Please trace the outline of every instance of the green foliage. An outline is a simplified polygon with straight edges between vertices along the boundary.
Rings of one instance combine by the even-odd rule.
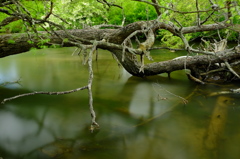
[[[37,43],[37,44],[39,48],[47,48],[49,46],[46,45],[44,45],[50,41],[50,39],[43,39],[41,40]]]
[[[22,0],[21,2],[24,6],[31,14],[32,17],[40,19],[45,13],[44,4],[42,3],[46,3],[46,2],[34,0],[35,1],[30,1]],[[27,32],[25,31],[27,30],[22,20],[18,20],[16,21],[11,23],[7,25],[2,27],[0,30],[0,32],[11,33]],[[8,15],[1,13],[0,14],[0,21],[4,20]],[[14,4],[10,6],[15,10],[17,10]],[[8,9],[6,8],[2,7],[4,8],[2,9]],[[41,28],[39,27],[38,27],[39,29]]]
[[[106,9],[102,8],[102,5],[94,1],[84,0],[80,1],[76,0],[73,1],[69,0],[58,0],[55,4],[54,10],[53,11],[60,17],[65,20],[68,24],[67,24],[60,19],[54,16],[51,16],[50,19],[51,20],[56,23],[65,26],[65,28],[70,29],[83,28],[87,26],[90,26],[103,23],[105,21],[107,21],[107,17],[105,15],[107,14]]]
[[[53,11],[54,15],[52,14],[49,19],[50,20],[69,29],[78,29],[86,27],[105,23],[106,24],[115,24],[120,25],[122,22],[124,13],[125,19],[125,25],[136,21],[157,19],[157,15],[154,7],[145,3],[128,0],[108,0],[108,2],[117,4],[125,9],[123,10],[117,7],[109,7],[100,3],[97,3],[96,0],[52,0],[54,5]],[[178,0],[158,0],[160,6],[164,6],[160,10],[162,14],[160,21],[166,23],[170,22],[179,27],[180,27],[179,22],[184,27],[197,25],[197,13],[183,14],[165,9],[166,8],[171,8],[174,10],[178,10],[181,12],[187,12],[196,11],[196,0],[190,0],[186,1]],[[35,0],[31,1],[23,0],[21,2],[31,14],[35,18],[40,19],[44,18],[49,11],[50,5],[50,1],[41,1]],[[165,46],[178,48],[183,46],[183,44],[179,38],[164,30],[158,32],[157,36]],[[13,22],[8,25],[1,28],[0,32],[14,33],[19,32],[25,32],[28,30],[21,19],[17,21]],[[217,30],[212,32],[204,32],[194,33],[186,35],[187,40],[198,38],[196,37],[206,37],[214,35],[217,39],[218,35]],[[209,24],[222,21],[225,19],[223,12],[225,10],[215,11],[212,18],[209,18],[205,24]],[[234,24],[240,24],[240,7],[239,5],[231,9],[232,13],[232,17],[230,21]],[[206,10],[211,9],[211,5],[208,0],[198,1],[200,10]],[[238,32],[229,31],[229,40],[236,40],[238,36]],[[212,11],[208,12],[200,12],[200,20],[203,21],[207,18]],[[222,8],[226,6],[223,0],[215,2]],[[7,17],[7,15],[0,13],[0,22]],[[223,37],[227,35],[224,29],[219,32]],[[43,45],[49,41],[42,41],[37,45],[41,46],[45,46]],[[36,26],[38,30],[43,30],[40,26]],[[12,9],[16,9],[14,5],[12,5]],[[64,39],[64,43],[68,41],[68,39]],[[45,27],[48,28],[47,23]]]
[[[166,23],[170,22],[179,27],[184,26],[182,27],[195,26],[197,25],[197,15],[196,13],[184,14],[180,14],[179,12],[175,12],[168,10],[162,9],[162,16],[161,21]],[[159,1],[159,5],[163,6],[177,10],[181,12],[187,12],[196,11],[196,0],[190,0],[186,1],[178,0],[173,1],[171,0]],[[173,34],[167,31],[163,30],[158,33],[158,38],[162,38],[161,41],[163,45],[170,47],[174,47],[174,48],[183,46],[181,40],[178,38],[172,35]],[[217,39],[219,38],[218,33],[217,31],[211,31],[207,32],[201,32],[189,34],[185,35],[188,40],[193,39],[195,39],[199,37],[204,37],[209,38],[210,36],[213,38]],[[203,25],[219,22],[225,20],[225,14],[226,10],[215,11],[212,17],[208,19],[208,21]],[[239,18],[240,9],[239,5],[231,9],[232,13],[231,23],[235,24],[239,24],[240,22],[240,16]],[[202,1],[198,1],[199,5],[199,10],[206,10],[211,9],[211,5],[208,0],[200,0]],[[230,31],[229,33],[228,40],[236,40],[238,36],[238,32]],[[203,21],[208,18],[212,11],[208,12],[201,12],[200,15],[200,21]],[[224,8],[225,6],[225,1],[217,1],[216,3],[218,4],[220,8]],[[227,34],[226,34],[225,30],[221,30],[220,33],[222,38],[225,38]],[[179,24],[180,22],[181,26]]]
[[[69,42],[69,39],[68,38],[64,38],[63,41],[64,42]]]
[[[26,41],[30,44],[34,44],[34,42],[30,40]]]
[[[124,11],[123,11],[119,8],[115,7],[111,7],[108,13],[108,20],[110,24],[114,24],[119,25],[122,23],[123,17],[123,12],[125,17],[126,18],[125,23],[126,24],[132,23],[138,21],[145,20],[149,20],[156,19],[157,17],[156,13],[153,7],[144,3],[135,2],[133,1],[129,1],[119,0],[117,3],[118,5],[123,7],[124,9]]]
[[[16,42],[14,40],[10,39],[6,42],[9,44],[15,44]]]

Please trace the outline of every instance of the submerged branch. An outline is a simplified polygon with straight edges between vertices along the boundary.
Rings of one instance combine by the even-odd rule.
[[[213,92],[207,95],[210,96],[216,96],[221,95],[234,94],[240,94],[240,88],[235,88],[237,89],[232,89],[224,91]]]

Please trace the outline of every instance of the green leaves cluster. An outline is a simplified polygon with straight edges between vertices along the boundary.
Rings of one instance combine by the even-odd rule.
[[[33,18],[39,18],[39,19],[45,14],[44,3],[48,3],[49,2],[36,1],[38,0],[30,1],[22,0],[21,2],[23,5],[28,11]],[[22,32],[26,32],[27,29],[22,20],[18,20],[13,22],[12,22],[9,24],[0,28],[0,32],[9,33],[15,33]],[[0,22],[4,20],[5,18],[9,17],[8,15],[1,13],[0,14]],[[12,10],[17,10],[16,6],[14,5],[9,5],[8,7],[12,8]],[[3,9],[9,10],[9,8],[3,7]],[[41,30],[39,26],[38,28],[40,30]]]
[[[211,13],[214,11],[204,12],[200,12],[199,15],[197,13],[183,13],[186,12],[192,12],[197,10],[196,4],[196,0],[190,0],[186,1],[178,0],[173,1],[171,0],[166,0],[162,1],[159,1],[159,4],[168,8],[179,11],[180,12],[176,12],[162,8],[161,13],[162,11],[162,16],[161,21],[167,23],[171,22],[172,23],[178,27],[181,27],[196,26],[198,21],[197,22],[198,16],[199,16],[201,22],[207,20],[204,24],[211,24],[225,20],[226,10],[227,9],[223,10],[215,11],[213,14]],[[161,40],[162,44],[168,47],[178,48],[179,47],[184,46],[179,37],[173,36],[170,32],[163,30],[159,32],[158,36]],[[187,40],[199,38],[197,37],[204,37],[209,38],[210,36],[217,39],[219,38],[218,33],[217,31],[214,31],[210,32],[201,32],[189,34],[185,35],[185,36]],[[231,9],[232,14],[232,18],[227,22],[231,23],[230,22],[234,24],[240,24],[240,5],[237,6]],[[199,10],[203,11],[208,10],[212,10],[211,5],[208,0],[198,0],[198,4]],[[228,40],[236,40],[238,36],[238,32],[231,31],[227,32],[226,30],[221,30],[220,33],[223,38],[225,38],[227,34],[229,34],[228,38],[230,39]],[[225,6],[225,1],[219,1],[215,2],[219,5],[219,8],[224,8]],[[212,14],[213,15],[211,17],[211,18],[208,17]]]
[[[65,28],[70,29],[78,29],[98,24],[101,24],[108,21],[106,16],[107,14],[107,10],[103,8],[102,9],[102,5],[93,0],[80,0],[82,1],[74,0],[57,0],[54,7],[53,12],[58,16],[51,16],[50,19],[51,20],[56,23],[65,26]],[[60,17],[64,20],[62,20],[57,17]]]
[[[119,25],[121,24],[123,19],[123,15],[125,16],[126,20],[125,19],[125,24],[133,23],[134,22],[144,20],[152,20],[157,18],[157,15],[153,6],[147,5],[148,4],[132,1],[128,1],[120,0],[116,2],[119,6],[123,7],[124,10],[119,9],[121,8],[112,7],[109,9],[108,16],[108,20],[110,24],[114,24]]]

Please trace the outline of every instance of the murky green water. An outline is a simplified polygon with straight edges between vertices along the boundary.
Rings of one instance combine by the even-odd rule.
[[[0,107],[0,155],[3,159],[20,158],[33,159],[37,158],[42,159],[52,158],[63,159],[118,159],[227,159],[240,159],[240,130],[239,126],[240,112],[240,98],[236,95],[222,95],[208,98],[207,94],[216,91],[220,91],[239,87],[239,83],[223,85],[198,85],[188,80],[183,71],[178,71],[171,74],[171,80],[166,74],[145,78],[132,77],[116,64],[109,52],[100,51],[98,61],[93,61],[94,76],[93,87],[94,105],[98,122],[102,128],[90,134],[89,128],[91,121],[88,105],[88,98],[86,90],[67,95],[57,96],[38,95],[20,98],[6,103]],[[75,48],[34,50],[28,53],[8,57],[0,59],[0,83],[8,82],[21,79],[21,84],[10,84],[0,87],[0,100],[23,93],[38,91],[63,91],[81,87],[87,84],[88,76],[88,67],[82,65],[82,58],[77,56],[70,56]],[[155,61],[170,59],[182,53],[159,53],[155,51]],[[189,103],[185,104],[183,98],[187,99]]]

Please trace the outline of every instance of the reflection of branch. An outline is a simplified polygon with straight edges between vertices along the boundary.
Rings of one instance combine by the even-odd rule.
[[[148,119],[144,121],[143,122],[136,125],[133,127],[138,127],[146,124],[158,118],[164,114],[165,113],[161,113]],[[193,93],[189,94],[186,98],[180,97],[183,98],[186,102],[188,98],[189,100],[195,93],[198,88],[197,86],[192,92]],[[176,103],[176,104],[170,107],[167,111],[168,112],[169,111],[178,105],[180,103]],[[168,98],[166,98],[161,99],[164,100]],[[160,85],[156,83],[154,83],[157,85]]]
[[[55,95],[60,95],[67,94],[75,92],[86,89],[88,89],[89,99],[89,107],[92,119],[91,129],[90,127],[91,132],[97,128],[99,128],[99,126],[97,122],[95,121],[96,117],[93,107],[93,103],[92,88],[93,77],[92,60],[92,56],[95,51],[96,51],[97,45],[98,43],[95,41],[93,44],[91,51],[90,51],[88,59],[89,73],[88,85],[86,86],[81,87],[76,89],[66,91],[56,92],[46,92],[42,91],[29,93],[21,94],[13,97],[7,98],[5,98],[2,102],[3,105],[6,101],[10,101],[14,99],[26,96],[29,96],[38,94]],[[86,48],[85,49],[86,51]]]
[[[185,105],[186,104],[189,103],[187,102],[189,101],[184,98],[169,91],[165,89],[157,83],[152,84],[156,86],[157,86],[164,90],[166,92],[176,97],[181,99]]]
[[[14,83],[20,84],[20,79],[17,80],[12,82],[5,82],[1,84],[0,85],[0,86],[4,86],[10,84],[16,84]]]
[[[203,144],[204,147],[203,148],[208,151],[213,151],[213,154],[216,154],[214,158],[220,158],[217,156],[217,152],[216,152],[220,146],[219,144],[219,140],[223,139],[221,138],[223,134],[225,131],[226,122],[228,118],[229,105],[233,99],[229,97],[224,96],[220,96],[216,99],[216,103],[213,110],[209,124],[208,128],[204,137]]]
[[[208,94],[208,96],[216,96],[221,95],[234,94],[240,94],[240,88],[236,88],[238,89],[232,89],[225,91],[211,92],[213,93]]]

